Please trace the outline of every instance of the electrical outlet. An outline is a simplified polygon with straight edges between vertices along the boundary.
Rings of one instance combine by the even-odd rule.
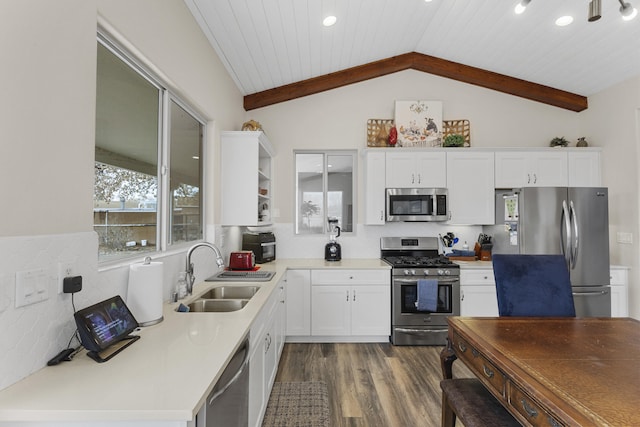
[[[63,282],[65,277],[73,276],[77,274],[76,273],[73,262],[60,262],[58,265],[58,294],[63,294]]]

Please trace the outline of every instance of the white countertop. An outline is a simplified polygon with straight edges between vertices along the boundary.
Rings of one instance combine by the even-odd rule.
[[[20,421],[44,422],[99,421],[156,421],[185,423],[192,420],[244,337],[249,331],[253,320],[266,302],[287,269],[343,268],[354,269],[390,269],[387,264],[378,259],[352,259],[335,262],[313,259],[289,259],[261,265],[261,270],[277,271],[270,282],[250,282],[263,287],[242,310],[224,313],[179,313],[174,310],[179,303],[165,304],[163,310],[164,319],[161,323],[141,329],[139,340],[105,363],[96,363],[82,351],[70,362],[63,362],[56,366],[44,368],[0,392],[0,423]],[[194,286],[194,296],[181,301],[186,304],[212,286],[246,285],[247,282],[203,282]]]
[[[493,269],[492,261],[457,261],[456,259],[455,263],[459,265],[461,269]],[[629,269],[629,267],[618,265],[611,265],[610,268],[619,269]]]

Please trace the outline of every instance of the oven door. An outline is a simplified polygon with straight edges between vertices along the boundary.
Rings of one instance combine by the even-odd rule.
[[[433,325],[446,326],[446,316],[459,315],[460,311],[460,288],[459,277],[438,277],[438,297],[437,310],[434,312],[426,312],[418,311],[416,306],[417,298],[417,284],[418,278],[393,277],[393,297],[392,305],[393,325],[412,326],[420,326]]]
[[[436,312],[424,312],[418,311],[415,304],[417,300],[417,278],[398,277],[393,279],[392,312],[392,327],[391,342],[395,345],[429,345],[442,346],[446,345],[448,332],[447,317],[453,315],[460,315],[460,288],[459,277],[438,277],[438,307]]]

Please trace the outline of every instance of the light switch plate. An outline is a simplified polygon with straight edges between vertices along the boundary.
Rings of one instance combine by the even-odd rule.
[[[35,270],[20,271],[16,273],[16,280],[15,287],[16,291],[15,306],[16,308],[47,300],[49,297],[48,275],[46,269],[33,269]]]
[[[616,237],[616,239],[618,243],[627,244],[633,244],[633,237],[632,233],[626,232],[617,232]]]

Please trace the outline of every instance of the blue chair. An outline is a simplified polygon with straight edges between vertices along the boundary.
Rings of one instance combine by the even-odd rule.
[[[516,255],[496,254],[492,256],[497,295],[498,307],[500,316],[545,317],[575,317],[575,309],[568,269],[563,255]]]
[[[564,317],[575,317],[575,310],[569,274],[564,257],[560,255],[506,255],[496,254],[492,256],[499,311],[499,316]],[[478,379],[446,379],[440,382],[442,393],[442,427],[454,427],[458,417],[466,427],[503,426],[515,426],[520,425],[486,389]]]

